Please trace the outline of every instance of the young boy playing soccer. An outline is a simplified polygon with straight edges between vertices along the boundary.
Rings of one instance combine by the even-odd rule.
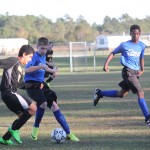
[[[74,134],[70,132],[70,129],[68,124],[64,116],[61,112],[58,106],[57,101],[57,96],[55,92],[51,90],[50,89],[48,85],[44,81],[44,77],[45,71],[52,73],[56,73],[57,72],[57,68],[49,68],[48,66],[44,68],[46,69],[44,70],[39,70],[35,72],[25,74],[25,76],[26,90],[30,98],[34,99],[37,103],[37,108],[35,120],[31,136],[33,140],[37,140],[38,138],[39,129],[40,123],[44,114],[46,107],[47,107],[53,111],[55,117],[58,122],[62,127],[65,131],[69,140],[75,141],[79,141],[79,140]],[[46,65],[46,55],[45,55],[47,51],[49,42],[47,38],[43,37],[42,37],[38,39],[37,50],[34,55],[31,62],[29,62],[26,66],[26,68],[33,66],[37,66],[42,64],[45,65]]]
[[[122,75],[123,81],[119,83],[119,85],[121,88],[121,90],[120,91],[114,90],[110,90],[104,91],[97,88],[94,89],[94,106],[96,106],[100,98],[103,98],[104,96],[109,97],[114,97],[112,98],[119,97],[121,98],[127,95],[130,90],[134,93],[132,94],[137,94],[138,100],[139,105],[142,111],[145,118],[145,121],[146,125],[150,126],[150,116],[147,104],[146,103],[144,96],[144,93],[141,87],[138,79],[144,72],[144,58],[145,44],[140,41],[139,42],[140,33],[141,35],[141,30],[139,26],[137,25],[132,25],[130,28],[130,30],[131,40],[124,42],[121,43],[115,50],[110,53],[104,64],[104,68],[102,69],[106,72],[109,72],[109,68],[108,66],[110,61],[114,58],[115,54],[121,53],[121,57],[120,61],[123,66],[122,73]]]
[[[28,45],[23,45],[20,49],[18,54],[18,58],[14,57],[12,57],[5,59],[0,60],[0,68],[4,69],[3,72],[2,79],[0,87],[1,92],[1,96],[3,101],[10,110],[18,116],[18,119],[15,120],[9,128],[7,132],[0,138],[0,144],[8,145],[12,145],[16,144],[9,138],[13,137],[16,142],[21,143],[22,143],[19,132],[20,128],[24,125],[31,116],[35,114],[36,110],[36,105],[33,103],[32,102],[30,98],[28,97],[23,96],[17,93],[17,88],[19,87],[23,77],[23,72],[22,65],[24,65],[28,63],[31,59],[33,55],[34,51],[32,47]],[[27,72],[33,71],[31,67],[30,70],[24,70]],[[39,67],[42,68],[43,68],[43,66]]]

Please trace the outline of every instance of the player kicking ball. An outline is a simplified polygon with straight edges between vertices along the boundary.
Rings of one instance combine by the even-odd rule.
[[[144,58],[145,44],[140,41],[139,42],[140,33],[141,35],[141,30],[139,26],[137,25],[132,25],[130,28],[130,30],[131,40],[124,42],[121,43],[115,50],[111,52],[105,62],[103,70],[106,72],[109,72],[109,68],[108,66],[110,61],[114,58],[115,54],[121,53],[121,59],[120,59],[122,66],[123,64],[122,75],[123,81],[120,82],[119,85],[121,88],[121,90],[120,91],[114,90],[108,90],[104,91],[97,88],[94,89],[94,105],[95,107],[100,99],[100,98],[107,97],[112,97],[114,98],[119,97],[121,98],[127,95],[130,90],[134,93],[132,94],[137,94],[138,100],[139,105],[144,116],[146,125],[150,126],[150,115],[146,101],[144,97],[144,93],[139,82],[139,78],[144,72]]]
[[[34,140],[38,140],[39,130],[40,124],[45,112],[45,110],[47,107],[52,110],[55,117],[58,122],[65,131],[67,135],[67,139],[71,140],[72,141],[78,142],[79,140],[74,134],[70,132],[70,128],[64,116],[60,110],[57,103],[57,96],[55,92],[50,89],[46,82],[44,82],[44,78],[45,72],[46,71],[52,74],[57,72],[58,71],[56,67],[51,68],[46,65],[46,54],[49,44],[48,38],[42,37],[38,39],[37,50],[34,54],[31,61],[26,65],[26,68],[28,68],[32,66],[34,67],[43,64],[41,65],[45,65],[45,69],[40,69],[35,72],[25,74],[25,78],[24,78],[26,86],[26,90],[29,97],[36,101],[37,105],[37,109],[36,113],[35,120],[32,131],[31,136],[32,139]]]

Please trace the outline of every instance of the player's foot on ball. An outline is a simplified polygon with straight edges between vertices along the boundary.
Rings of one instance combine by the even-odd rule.
[[[80,140],[72,133],[71,133],[67,135],[67,140],[74,141],[75,142],[79,142]]]
[[[8,130],[10,132],[15,141],[19,143],[20,145],[22,143],[22,139],[21,141],[19,130],[13,130],[10,126]]]
[[[38,140],[38,138],[39,128],[35,127],[33,127],[31,135],[32,140]]]
[[[1,136],[0,138],[0,144],[7,145],[16,145],[16,144],[12,142],[14,141],[8,140],[4,140]]]
[[[96,88],[94,90],[94,95],[93,104],[95,107],[100,99],[101,98],[102,98],[104,97],[100,95],[101,91],[100,89]]]

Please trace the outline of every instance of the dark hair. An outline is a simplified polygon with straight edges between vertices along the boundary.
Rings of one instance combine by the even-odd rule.
[[[44,46],[49,44],[49,42],[47,38],[43,37],[39,38],[38,41],[37,46]]]
[[[138,25],[132,25],[130,28],[130,34],[133,30],[138,29],[140,33],[141,31],[140,26]]]
[[[52,45],[53,47],[53,42],[51,41],[49,41],[49,45]]]
[[[34,54],[35,51],[34,50],[30,45],[23,45],[20,49],[18,55],[18,57],[22,57],[25,52],[26,55],[33,54]]]

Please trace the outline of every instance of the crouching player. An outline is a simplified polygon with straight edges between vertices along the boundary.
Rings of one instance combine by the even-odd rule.
[[[0,60],[0,68],[4,69],[3,72],[2,79],[0,87],[1,92],[1,96],[3,101],[8,108],[8,109],[14,113],[18,116],[18,120],[17,118],[8,129],[8,131],[1,137],[0,138],[0,144],[9,145],[13,145],[15,144],[11,139],[12,136],[16,142],[21,143],[22,143],[19,132],[20,128],[29,120],[31,116],[35,114],[36,110],[36,106],[31,100],[29,97],[23,96],[17,93],[17,88],[18,88],[22,78],[23,78],[23,72],[22,65],[24,65],[28,63],[31,59],[34,53],[34,51],[32,47],[28,45],[23,45],[20,49],[18,54],[18,58],[16,57],[12,57],[5,59]],[[31,67],[30,70],[26,70],[28,73],[28,71],[32,71]],[[44,66],[40,66],[39,68],[42,67]]]

